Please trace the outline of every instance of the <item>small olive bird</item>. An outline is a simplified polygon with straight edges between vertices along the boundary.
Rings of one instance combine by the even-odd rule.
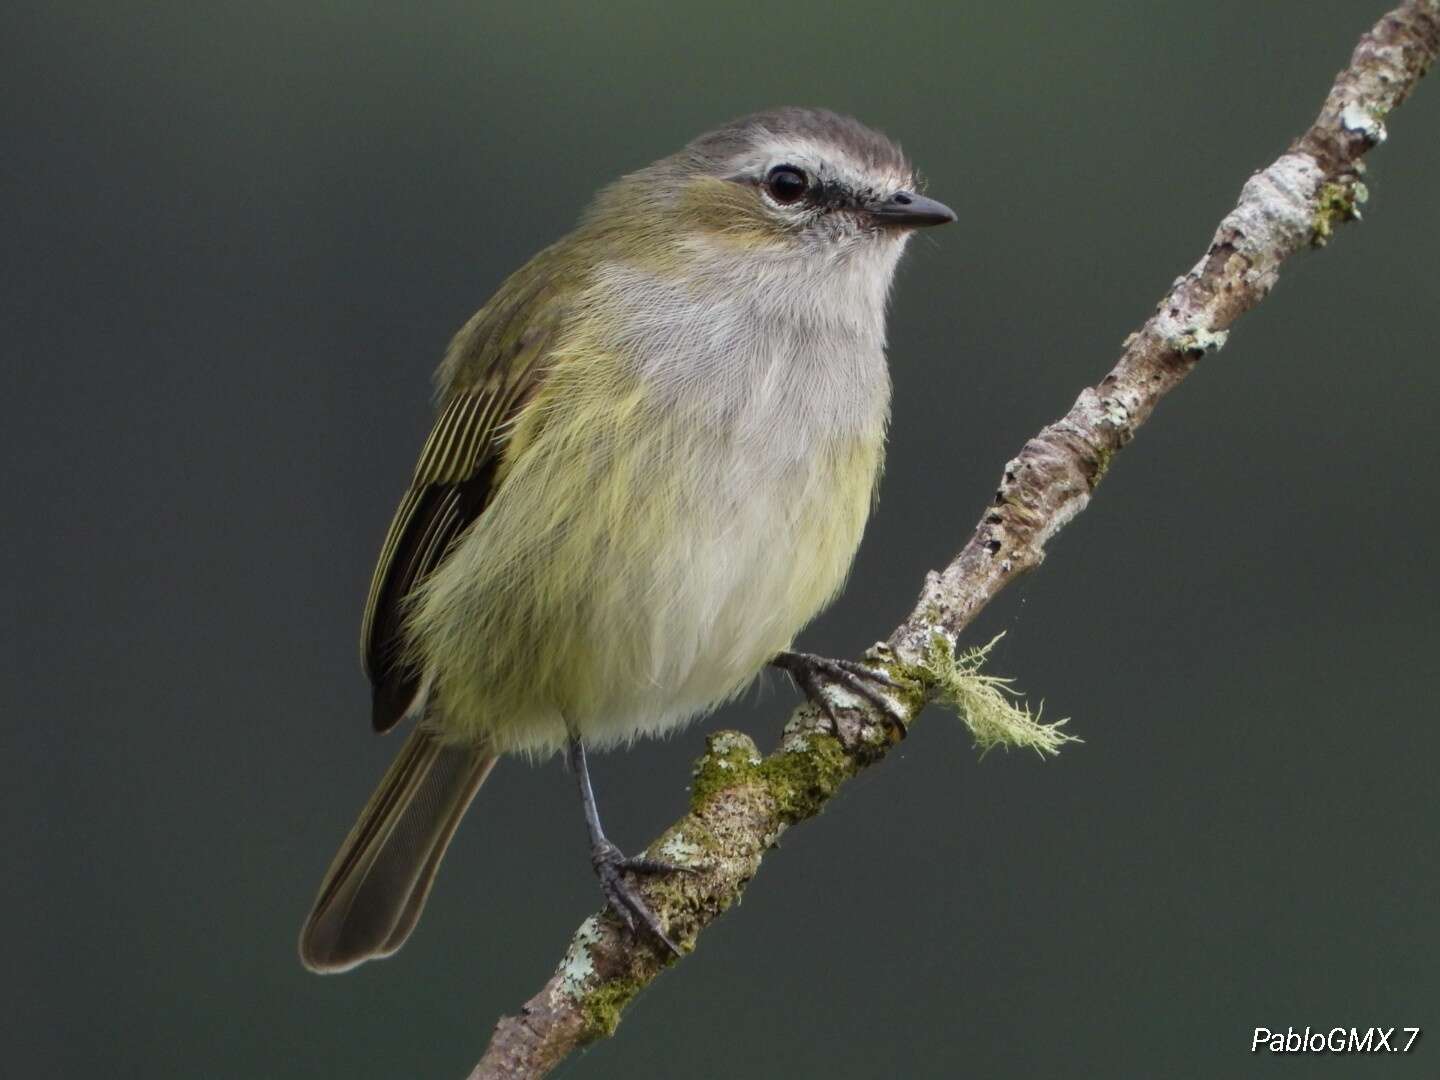
[[[626,875],[672,869],[650,859],[625,857],[601,830],[585,752],[670,731],[739,694],[767,664],[783,668],[833,718],[821,688],[839,682],[884,707],[886,676],[862,665],[789,651],[794,637],[839,591],[861,538],[881,469],[891,390],[885,355],[885,308],[894,270],[913,229],[954,221],[951,209],[919,193],[914,171],[894,142],[854,120],[820,109],[786,107],[737,119],[602,190],[575,230],[518,269],[456,335],[437,370],[438,416],[384,542],[363,617],[362,648],[378,733],[409,719],[414,728],[331,865],[299,940],[304,965],[334,973],[397,951],[415,926],[448,843],[472,799],[502,753],[544,757],[566,748],[582,798],[594,867],[609,903],[633,933],[638,922],[673,950],[675,946]]]

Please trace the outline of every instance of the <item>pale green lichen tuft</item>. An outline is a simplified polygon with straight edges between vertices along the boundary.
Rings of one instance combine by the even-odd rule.
[[[1013,680],[980,673],[988,655],[1003,634],[984,645],[971,648],[957,655],[948,636],[938,630],[932,632],[924,668],[926,679],[934,689],[936,700],[953,708],[963,718],[983,755],[998,746],[1034,750],[1042,757],[1057,754],[1063,745],[1082,740],[1062,729],[1068,720],[1044,723],[1038,710],[1033,713],[1012,687]]]

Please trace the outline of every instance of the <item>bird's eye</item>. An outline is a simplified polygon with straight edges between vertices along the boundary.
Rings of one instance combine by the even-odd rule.
[[[809,188],[809,181],[804,171],[792,165],[777,165],[769,171],[764,182],[765,190],[774,201],[782,205],[791,205],[803,198]]]

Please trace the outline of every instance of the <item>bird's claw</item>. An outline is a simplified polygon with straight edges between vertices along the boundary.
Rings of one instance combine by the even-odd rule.
[[[901,739],[908,733],[908,719],[901,708],[888,696],[876,688],[876,684],[889,688],[899,688],[901,684],[884,671],[856,661],[828,658],[806,653],[782,652],[771,663],[788,672],[806,696],[828,719],[837,738],[847,750],[853,750],[859,741],[847,739],[834,707],[824,692],[826,683],[840,685],[864,699],[876,708],[883,719]]]
[[[677,957],[682,955],[679,948],[666,933],[657,916],[635,889],[625,878],[625,874],[656,874],[676,872],[693,873],[691,868],[678,866],[641,856],[627,857],[612,843],[606,841],[592,850],[592,864],[608,903],[632,934],[636,933],[638,920]]]

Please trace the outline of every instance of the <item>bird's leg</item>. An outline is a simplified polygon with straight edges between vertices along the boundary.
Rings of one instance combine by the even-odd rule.
[[[587,758],[583,742],[578,735],[572,734],[569,742],[568,755],[581,798],[591,845],[591,861],[606,899],[632,933],[636,931],[637,918],[675,955],[680,955],[680,950],[665,932],[656,915],[623,876],[626,872],[641,873],[687,872],[689,868],[676,866],[644,857],[627,857],[604,835],[588,770]]]
[[[787,651],[778,654],[770,661],[771,665],[788,672],[809,700],[818,707],[830,722],[837,738],[846,749],[853,749],[856,743],[847,739],[834,708],[823,689],[828,684],[837,684],[865,699],[875,707],[885,721],[903,738],[908,732],[907,717],[895,702],[877,687],[897,688],[900,684],[883,671],[855,661],[827,658],[807,653]]]

